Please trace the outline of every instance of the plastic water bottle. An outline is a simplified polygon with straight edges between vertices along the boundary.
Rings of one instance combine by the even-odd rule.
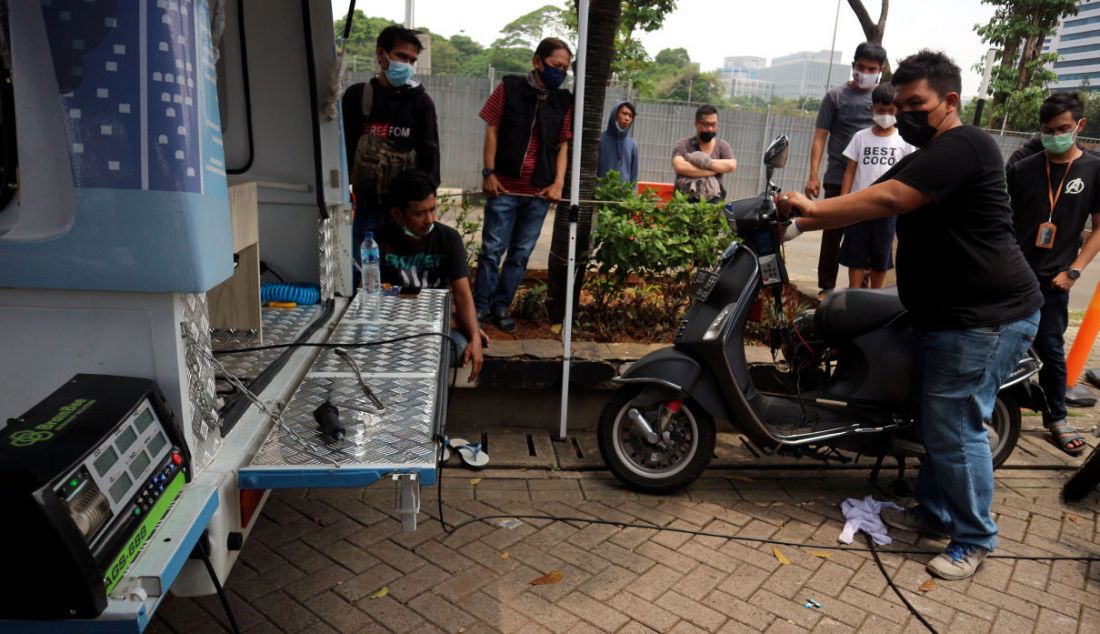
[[[375,241],[373,232],[367,232],[361,246],[361,256],[362,268],[361,272],[363,301],[367,319],[372,321],[377,320],[379,314],[382,292],[380,274],[380,253],[378,245]]]
[[[381,296],[380,265],[380,253],[378,245],[375,241],[373,232],[367,232],[361,247],[361,260],[363,268],[361,277],[362,281],[362,291],[368,296]]]

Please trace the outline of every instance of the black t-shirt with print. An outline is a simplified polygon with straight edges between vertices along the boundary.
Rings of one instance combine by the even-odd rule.
[[[1016,243],[1009,200],[1006,190],[1003,158],[994,140],[980,128],[962,125],[945,132],[931,144],[906,157],[880,178],[879,182],[894,179],[911,186],[933,200],[930,204],[898,217],[897,275],[900,298],[920,328],[931,329],[957,329],[998,325],[1030,316],[1043,304],[1036,279]]]
[[[405,234],[402,227],[392,222],[374,228],[376,241],[379,245],[381,278],[383,282],[403,287],[431,288],[446,289],[451,282],[469,275],[462,239],[455,229],[437,222],[430,234],[422,239],[414,241]]]
[[[1045,151],[1015,162],[1007,171],[1008,192],[1012,200],[1015,229],[1019,245],[1028,263],[1041,281],[1046,283],[1059,273],[1068,269],[1076,258],[1081,245],[1080,236],[1089,216],[1100,211],[1100,158],[1085,152],[1073,162],[1067,176],[1066,164],[1050,163],[1050,191],[1059,196],[1051,221],[1057,226],[1052,249],[1035,246],[1039,225],[1046,222],[1050,216],[1050,205]],[[1057,191],[1064,178],[1060,196]]]

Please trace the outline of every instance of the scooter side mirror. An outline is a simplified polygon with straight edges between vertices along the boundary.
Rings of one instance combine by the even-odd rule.
[[[780,135],[774,139],[772,143],[767,147],[764,153],[764,164],[767,168],[772,169],[781,168],[785,166],[789,152],[789,138],[785,135]]]

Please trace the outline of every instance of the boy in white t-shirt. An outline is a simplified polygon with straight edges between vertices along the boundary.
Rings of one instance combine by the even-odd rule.
[[[848,161],[841,188],[841,196],[868,187],[905,156],[915,151],[914,147],[904,141],[894,126],[896,122],[895,90],[891,84],[880,84],[872,93],[873,126],[856,132],[843,153]],[[839,262],[849,269],[849,287],[857,288],[863,285],[866,270],[870,270],[870,287],[877,288],[884,286],[886,273],[892,266],[892,248],[895,229],[895,215],[890,217],[860,222],[845,228]]]

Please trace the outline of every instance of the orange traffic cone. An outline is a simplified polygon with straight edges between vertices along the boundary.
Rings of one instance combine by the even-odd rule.
[[[1091,299],[1090,303],[1067,358],[1066,366],[1067,372],[1067,387],[1071,389],[1076,385],[1087,361],[1100,328],[1100,285],[1099,283]]]

